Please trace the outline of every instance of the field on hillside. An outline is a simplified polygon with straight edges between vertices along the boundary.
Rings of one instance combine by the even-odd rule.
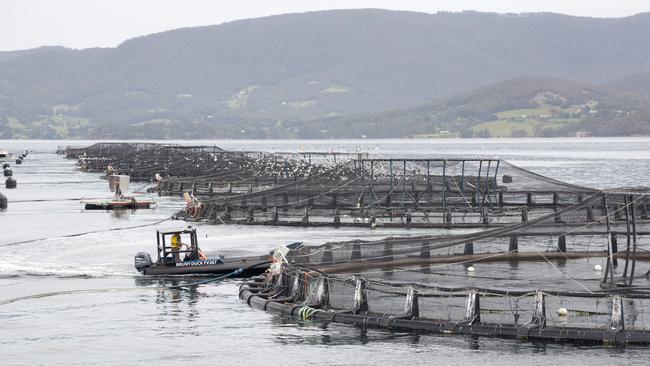
[[[482,131],[488,131],[490,137],[530,137],[539,135],[542,130],[547,129],[556,129],[570,124],[579,122],[582,119],[577,115],[580,110],[580,106],[574,105],[567,107],[559,107],[547,105],[543,105],[538,108],[522,109],[516,109],[501,111],[494,114],[497,119],[475,125],[471,129],[478,133]]]

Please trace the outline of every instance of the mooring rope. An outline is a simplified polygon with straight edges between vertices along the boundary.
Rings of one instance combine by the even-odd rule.
[[[563,277],[577,284],[588,292],[593,293],[592,291],[580,282],[559,270],[549,259],[540,252],[536,251],[555,271]]]
[[[58,236],[54,237],[48,237],[33,239],[22,241],[17,242],[5,243],[0,244],[0,246],[10,246],[29,243],[45,240],[52,239],[57,239],[75,237],[91,234],[104,232],[119,231],[132,229],[145,227],[157,225],[164,222],[173,219],[169,217],[162,220],[151,223],[145,224],[126,227],[114,228],[97,230]]]

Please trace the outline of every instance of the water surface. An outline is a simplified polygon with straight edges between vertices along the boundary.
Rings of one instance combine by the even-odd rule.
[[[165,221],[153,226],[137,227],[162,221],[183,206],[178,197],[156,197],[158,209],[121,213],[83,210],[79,198],[108,198],[107,183],[97,175],[77,171],[75,162],[53,154],[59,144],[89,145],[91,141],[0,141],[0,145],[13,151],[32,150],[23,165],[12,165],[19,187],[15,190],[0,189],[9,199],[9,209],[0,213],[0,302],[21,297],[29,297],[0,306],[0,352],[3,364],[141,364],[152,361],[157,364],[206,363],[268,365],[354,364],[411,365],[484,363],[491,364],[527,364],[646,363],[650,349],[639,347],[617,348],[603,346],[585,347],[483,338],[475,339],[365,330],[337,324],[324,325],[285,319],[249,307],[237,298],[238,281],[203,285],[187,289],[160,289],[174,281],[144,278],[133,269],[133,255],[138,251],[155,251],[155,228],[184,227],[184,222]],[[476,157],[497,157],[556,179],[601,188],[620,186],[650,186],[650,138],[589,139],[404,140],[268,141],[179,141],[183,143],[215,144],[230,149],[278,151],[362,151],[381,156]],[[330,240],[439,233],[443,230],[420,230],[304,228],[198,225],[200,243],[209,252],[230,256],[260,253],[296,240],[315,245]],[[530,271],[553,271],[543,265]],[[94,233],[72,237],[62,237],[86,232]],[[517,271],[526,272],[523,264]]]

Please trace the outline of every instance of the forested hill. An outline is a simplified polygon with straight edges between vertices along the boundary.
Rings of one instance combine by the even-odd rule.
[[[232,22],[214,26],[181,29],[132,39],[115,48],[75,50],[55,47],[0,53],[0,137],[96,137],[100,138],[229,137],[259,138],[270,137],[318,137],[309,126],[325,121],[405,109],[464,93],[503,80],[524,75],[540,75],[598,85],[636,75],[650,73],[650,13],[615,19],[582,18],[548,13],[516,15],[504,15],[474,12],[429,14],[379,10],[338,10],[276,16]],[[441,128],[432,124],[423,133]]]
[[[383,138],[392,137],[396,130],[403,136],[428,137],[547,137],[572,136],[581,131],[597,136],[615,136],[650,135],[650,96],[587,83],[537,76],[522,76],[499,82],[468,92],[412,107],[383,112],[333,118],[326,118],[306,124],[305,135],[320,135],[330,137],[343,137],[342,131],[350,135]]]

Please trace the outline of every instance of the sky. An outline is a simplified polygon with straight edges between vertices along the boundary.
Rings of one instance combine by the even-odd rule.
[[[425,12],[476,10],[501,13],[552,12],[579,16],[600,17],[623,17],[650,10],[650,0],[438,0],[329,0],[180,0],[0,0],[0,51],[25,49],[48,45],[59,45],[71,48],[114,47],[129,38],[184,27],[218,24],[239,19],[252,18],[278,14],[333,9],[364,8],[376,8]]]

